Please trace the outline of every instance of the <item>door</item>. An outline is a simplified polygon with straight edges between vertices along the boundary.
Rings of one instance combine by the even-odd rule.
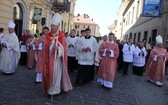
[[[17,35],[20,40],[20,36],[22,35],[22,20],[16,20],[14,21],[16,25],[15,28],[16,35]]]

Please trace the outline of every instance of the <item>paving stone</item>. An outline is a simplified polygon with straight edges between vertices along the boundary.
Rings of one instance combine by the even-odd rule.
[[[168,82],[166,81],[164,86],[160,88],[146,81],[145,76],[139,77],[132,75],[133,74],[129,72],[129,76],[123,77],[121,73],[116,73],[116,79],[115,77],[114,87],[109,91],[107,91],[100,86],[101,85],[96,82],[96,77],[95,80],[85,85],[81,86],[75,86],[74,82],[75,84],[76,70],[74,73],[70,73],[70,78],[72,82],[74,89],[68,93],[62,93],[57,96],[53,98],[53,103],[52,105],[168,105],[168,95],[164,94],[168,92]],[[34,69],[30,70],[23,66],[18,66],[16,73],[13,75],[7,76],[0,73],[0,105],[50,105],[51,101],[51,100],[46,97],[42,92],[42,88],[41,84],[34,84],[36,74]]]

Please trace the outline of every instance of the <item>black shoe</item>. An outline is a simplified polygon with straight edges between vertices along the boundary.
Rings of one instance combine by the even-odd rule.
[[[89,82],[83,81],[82,80],[81,84],[84,85],[88,83]]]
[[[70,73],[73,73],[75,71],[71,70],[70,69]]]
[[[123,74],[123,77],[127,76],[125,75],[127,74]]]
[[[105,89],[107,88],[103,85],[100,86],[104,89]]]
[[[35,84],[38,84],[42,82],[36,82],[35,80]]]
[[[168,93],[163,93],[166,95],[168,95]]]
[[[156,85],[160,88],[163,86],[161,85]]]
[[[15,73],[4,73],[3,71],[3,75],[11,75]]]
[[[47,97],[49,99],[53,98],[57,95],[52,95],[48,94]]]
[[[52,95],[49,95],[48,93],[47,98],[50,99],[51,99]]]
[[[112,89],[107,87],[106,86],[106,90],[109,91]]]

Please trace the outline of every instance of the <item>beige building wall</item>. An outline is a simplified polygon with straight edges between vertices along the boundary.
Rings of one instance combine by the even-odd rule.
[[[21,28],[24,29],[31,29],[31,31],[34,27],[35,28],[34,30],[38,27],[36,26],[37,27],[34,26],[33,28],[32,23],[32,19],[34,11],[34,8],[37,7],[42,8],[42,12],[41,17],[46,17],[47,15],[47,3],[42,0],[0,0],[0,13],[1,11],[0,18],[0,27],[3,27],[5,30],[5,34],[7,31],[7,22],[8,24],[9,20],[11,20],[16,21],[13,18],[14,12],[13,14],[14,7],[18,4],[19,6],[22,10],[23,11],[22,26]],[[41,29],[41,27],[38,28]]]
[[[118,19],[117,17],[118,20],[117,21],[116,31],[117,30],[116,36],[121,40],[123,39],[123,32],[122,34],[123,26],[123,21],[124,21],[122,13],[123,13],[124,9],[125,5],[124,7],[125,3],[123,2],[122,2],[118,10],[117,15]]]
[[[64,12],[66,13],[61,14],[63,18],[62,20],[61,29],[63,32],[68,32],[69,34],[70,30],[74,29],[74,12],[76,0],[70,0],[70,11],[68,12]]]
[[[142,12],[142,10],[143,0],[131,0],[134,2],[130,2],[129,0],[129,2],[124,9],[123,13],[122,13],[124,21],[123,24],[123,32],[122,32],[124,36],[128,30],[133,26],[140,16],[140,15]]]
[[[28,29],[36,31],[37,28],[41,33],[42,28],[41,21],[41,20],[36,24],[33,24],[32,22],[32,18],[34,14],[34,9],[35,7],[39,8],[43,8],[42,9],[41,19],[43,17],[46,18],[46,22],[45,26],[51,27],[50,26],[50,22],[52,17],[55,13],[55,12],[51,10],[52,5],[46,2],[46,0],[0,0],[0,27],[3,27],[5,29],[5,33],[7,33],[7,22],[8,24],[9,20],[13,20],[17,25],[18,20],[22,22],[22,27],[19,27],[18,30],[20,31],[22,29]],[[76,0],[71,0],[70,14],[69,12],[61,13],[62,17],[62,25],[61,23],[62,31],[66,32],[73,28],[74,24],[74,12],[75,4]],[[21,19],[16,19],[14,20],[13,15],[14,15],[13,10],[14,12],[14,7],[18,6],[19,4],[19,6],[23,12],[23,18]],[[68,28],[69,26],[69,30]]]

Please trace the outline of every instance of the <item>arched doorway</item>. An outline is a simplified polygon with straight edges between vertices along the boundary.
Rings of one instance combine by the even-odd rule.
[[[22,31],[23,29],[27,29],[28,17],[28,10],[26,5],[24,1],[22,0],[16,0],[15,4],[13,8],[13,19],[16,25],[15,30],[16,34],[20,39],[21,34],[22,36]]]
[[[13,11],[13,19],[16,25],[15,30],[16,34],[20,39],[21,34],[22,36],[22,32],[23,18],[23,11],[20,4],[18,3],[17,2],[14,6]]]

